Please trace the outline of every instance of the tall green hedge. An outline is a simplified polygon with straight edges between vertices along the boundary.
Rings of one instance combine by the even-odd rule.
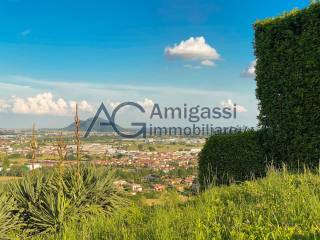
[[[320,4],[314,4],[303,10],[296,10],[280,17],[261,21],[255,24],[255,53],[257,58],[256,71],[256,78],[257,86],[256,95],[259,101],[260,112],[259,117],[260,124],[265,133],[265,150],[268,154],[269,158],[273,160],[275,164],[285,162],[291,166],[296,166],[306,164],[310,166],[318,166],[320,157]]]
[[[266,168],[264,153],[259,142],[258,132],[252,131],[247,132],[231,134],[214,135],[207,139],[205,145],[199,155],[199,181],[202,188],[205,188],[213,183],[219,184],[223,183],[227,183],[230,181],[241,181],[249,179],[253,177],[259,177],[264,175]]]

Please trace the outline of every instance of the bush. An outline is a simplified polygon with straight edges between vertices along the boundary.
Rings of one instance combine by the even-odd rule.
[[[203,189],[214,183],[218,184],[225,183],[232,181],[241,181],[246,180],[252,177],[259,177],[264,175],[266,166],[264,160],[264,154],[261,147],[260,148],[258,133],[253,131],[238,133],[233,134],[213,135],[208,139],[199,155],[199,180],[200,184]]]
[[[295,10],[280,17],[257,22],[254,27],[255,29],[255,54],[257,58],[256,73],[257,88],[256,93],[259,103],[260,112],[259,117],[260,126],[264,129],[268,158],[273,160],[274,164],[281,165],[282,161],[292,168],[306,164],[310,167],[314,166],[318,166],[320,157],[320,73],[320,4],[314,4],[303,10]]]
[[[14,211],[16,211],[16,207],[14,202],[12,198],[10,198],[2,192],[0,192],[0,239],[10,239],[10,233],[14,230],[18,230],[20,225],[18,218],[13,215]]]
[[[53,169],[45,171],[41,170],[32,171],[21,180],[11,184],[9,188],[10,194],[15,201],[19,210],[19,215],[24,223],[27,231],[32,234],[54,234],[58,235],[63,233],[66,224],[71,221],[80,221],[89,217],[100,215],[108,215],[115,209],[119,208],[123,202],[117,193],[116,189],[113,185],[114,178],[112,172],[92,166],[82,166],[78,169],[77,167],[70,167],[62,171],[62,169]]]

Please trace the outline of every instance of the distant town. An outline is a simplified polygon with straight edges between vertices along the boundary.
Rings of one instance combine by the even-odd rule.
[[[81,163],[91,163],[116,169],[117,180],[113,183],[125,193],[132,196],[144,194],[153,194],[167,190],[175,190],[183,194],[190,194],[198,189],[197,178],[197,165],[198,155],[205,141],[205,138],[164,138],[166,137],[127,139],[120,138],[111,133],[94,132],[88,139],[81,138]],[[74,141],[74,131],[39,130],[33,132],[32,129],[0,129],[0,155],[2,160],[0,162],[0,174],[3,176],[11,176],[20,177],[25,172],[31,171],[40,168],[49,168],[60,164],[58,150],[59,141],[63,141],[65,145],[65,158],[62,165],[68,165],[75,164],[77,147]],[[32,162],[32,151],[31,142],[33,138],[37,139],[37,147],[34,162]]]

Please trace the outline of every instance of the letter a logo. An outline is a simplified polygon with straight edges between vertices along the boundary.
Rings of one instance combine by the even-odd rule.
[[[103,103],[100,106],[91,123],[84,136],[84,138],[88,137],[101,112],[102,112],[106,115],[108,122],[102,123],[99,124],[104,126],[109,125],[110,125],[119,136],[126,138],[133,138],[137,137],[141,135],[141,133],[144,138],[146,137],[146,123],[141,122],[137,123],[131,123],[132,126],[140,126],[141,128],[136,133],[132,134],[127,134],[120,131],[114,121],[117,112],[123,107],[128,106],[135,107],[141,111],[142,113],[146,113],[145,112],[144,108],[140,105],[136,103],[132,102],[126,102],[119,104],[113,111],[111,117],[105,106]]]

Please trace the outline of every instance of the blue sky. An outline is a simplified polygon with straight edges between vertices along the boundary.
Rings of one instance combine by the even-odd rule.
[[[85,1],[0,0],[0,7],[0,100],[0,127],[29,127],[34,120],[39,127],[61,127],[73,120],[69,110],[74,101],[82,102],[82,118],[90,117],[102,100],[110,105],[123,101],[139,101],[146,104],[151,101],[164,105],[178,106],[185,102],[190,105],[215,106],[230,100],[244,108],[235,124],[255,125],[257,112],[254,77],[243,73],[255,58],[253,52],[253,32],[252,25],[256,20],[278,15],[294,8],[305,8],[310,2],[306,0],[228,1],[170,0],[154,1]],[[190,44],[199,44],[199,36],[206,42],[199,47],[208,47],[209,55],[203,56],[204,51],[190,57],[183,52],[185,46],[181,42],[190,40]],[[42,111],[34,110],[41,103]],[[212,55],[214,50],[220,57]]]

